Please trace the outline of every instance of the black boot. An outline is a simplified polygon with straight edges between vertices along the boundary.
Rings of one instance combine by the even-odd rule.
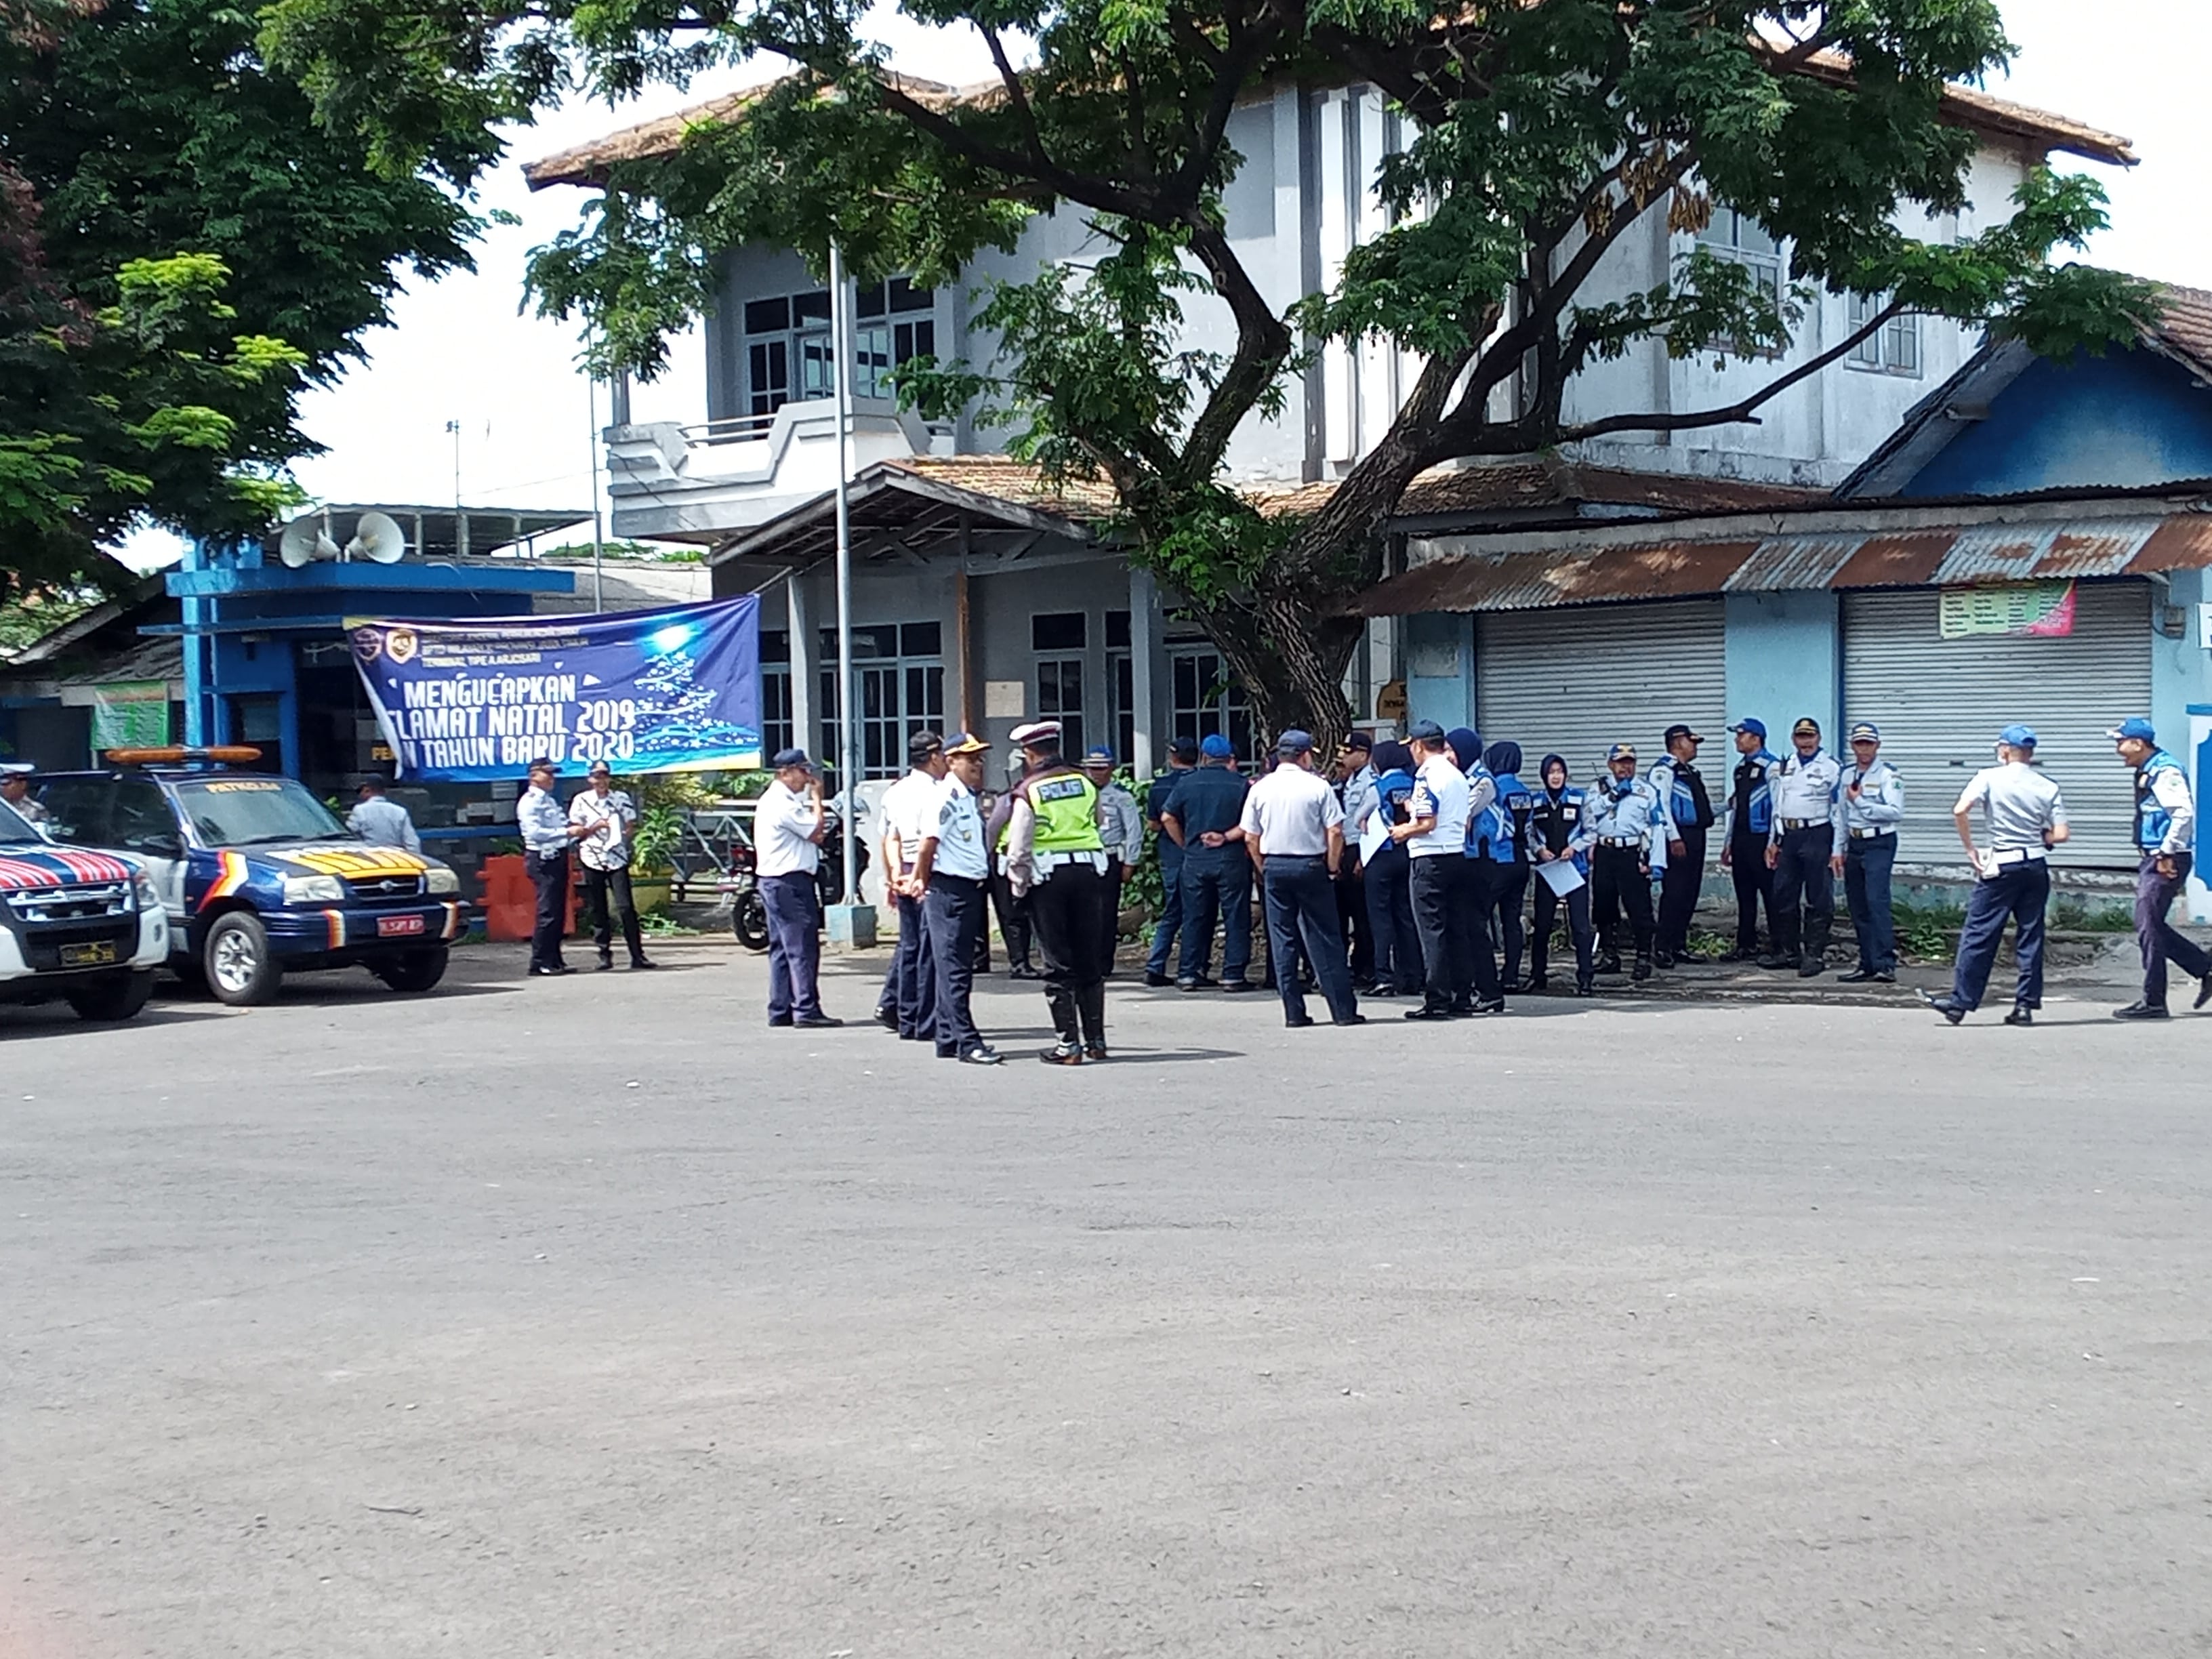
[[[1087,1060],[1104,1060],[1108,1054],[1104,1030],[1105,989],[1103,981],[1095,981],[1079,989],[1077,999],[1083,1048]]]
[[[1649,953],[1639,953],[1636,960],[1632,976],[1634,981],[1639,982],[1648,980],[1653,973],[1653,958]]]

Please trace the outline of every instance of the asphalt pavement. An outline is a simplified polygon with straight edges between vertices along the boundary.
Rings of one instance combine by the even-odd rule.
[[[2054,999],[2032,1032],[1884,1006],[1550,1000],[1477,1023],[1284,1030],[1274,1001],[1115,988],[1110,1064],[1062,1072],[1027,1058],[1047,1036],[1042,994],[995,980],[978,997],[981,1023],[1018,1058],[994,1073],[941,1062],[868,1024],[872,966],[830,970],[835,1032],[765,1030],[763,961],[719,945],[666,946],[666,970],[525,982],[509,950],[464,951],[446,990],[402,999],[358,974],[305,981],[270,1009],[163,1000],[132,1026],[94,1030],[55,1010],[0,1013],[0,1655],[8,1659],[617,1656],[1042,1659],[1045,1656],[2201,1656],[2212,1644],[2212,1016],[2127,1028],[2095,1002]]]

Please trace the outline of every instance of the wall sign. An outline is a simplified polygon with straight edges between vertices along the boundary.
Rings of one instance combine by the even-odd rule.
[[[159,747],[169,742],[169,692],[166,681],[109,683],[91,687],[90,748],[95,755],[111,748]]]
[[[2070,580],[1979,584],[1942,588],[1939,601],[1940,632],[1943,639],[1991,635],[2064,638],[2073,632],[2075,613],[2075,584]]]

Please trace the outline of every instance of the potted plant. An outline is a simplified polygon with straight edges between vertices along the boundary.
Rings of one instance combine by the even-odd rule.
[[[663,803],[643,807],[631,841],[631,877],[633,900],[641,916],[665,909],[671,899],[674,859],[687,831],[684,809]]]

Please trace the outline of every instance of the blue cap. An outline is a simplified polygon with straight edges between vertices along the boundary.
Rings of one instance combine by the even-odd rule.
[[[780,770],[792,766],[811,767],[806,751],[800,748],[790,747],[777,750],[770,758],[771,769]]]
[[[1763,741],[1767,738],[1767,729],[1762,720],[1753,717],[1747,717],[1729,727],[1730,731],[1735,732],[1749,732]]]
[[[1206,734],[1200,744],[1200,754],[1206,757],[1215,759],[1228,759],[1233,757],[1233,748],[1227,738],[1218,732]]]
[[[1314,739],[1310,732],[1296,728],[1284,731],[1279,736],[1277,744],[1277,754],[1286,757],[1310,753],[1314,745]]]
[[[1115,755],[1111,748],[1103,744],[1093,746],[1085,751],[1083,764],[1086,767],[1103,765],[1110,768],[1115,764]]]
[[[2141,717],[2132,717],[2123,721],[2120,726],[2107,732],[2108,738],[2117,741],[2129,739],[2135,739],[2154,744],[2156,740],[2154,727],[2149,720]]]
[[[1607,757],[1608,763],[1622,760],[1633,761],[1637,759],[1637,751],[1632,744],[1626,742],[1618,742],[1610,746]]]
[[[1443,729],[1436,721],[1425,720],[1416,723],[1408,728],[1407,734],[1407,740],[1432,744],[1443,743],[1445,736]]]
[[[2033,728],[2023,724],[2014,724],[2007,726],[1999,733],[1998,741],[2004,745],[2033,750],[2038,743],[2037,734]]]
[[[1848,731],[1847,740],[1853,743],[1863,741],[1879,743],[1881,739],[1881,733],[1877,726],[1871,722],[1861,721],[1853,724]]]

